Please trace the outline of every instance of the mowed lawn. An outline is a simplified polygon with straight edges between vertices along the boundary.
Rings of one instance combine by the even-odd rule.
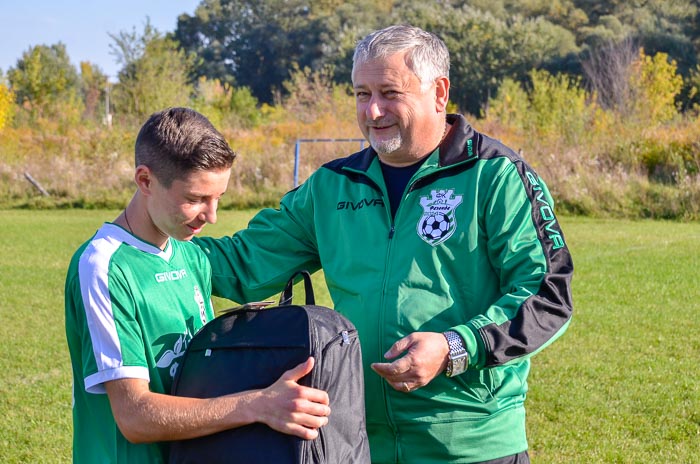
[[[529,382],[528,427],[533,463],[700,463],[700,225],[652,221],[605,220],[567,217],[560,219],[575,262],[574,293],[575,315],[567,334],[534,358]],[[0,214],[0,463],[58,463],[71,461],[71,387],[69,359],[64,334],[63,287],[66,267],[73,252],[104,221],[112,220],[119,212],[93,210],[23,211],[3,210]],[[218,237],[245,226],[253,211],[221,211],[218,224],[204,231]],[[318,274],[315,286],[321,303],[331,305]],[[218,308],[228,303],[217,300]]]

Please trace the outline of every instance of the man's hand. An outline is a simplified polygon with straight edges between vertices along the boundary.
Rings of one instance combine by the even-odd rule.
[[[305,362],[286,372],[271,386],[261,391],[261,395],[257,406],[260,413],[258,421],[264,423],[275,430],[305,439],[315,439],[318,435],[318,429],[327,424],[330,411],[328,394],[324,391],[303,386],[298,384],[298,380],[310,373],[314,365],[314,359],[310,357]]]
[[[405,392],[409,392],[428,384],[434,378],[446,369],[448,358],[449,348],[446,338],[442,333],[428,332],[414,332],[396,342],[384,355],[386,359],[392,359],[407,351],[404,356],[390,363],[375,363],[371,365],[372,369],[385,379],[394,389]]]

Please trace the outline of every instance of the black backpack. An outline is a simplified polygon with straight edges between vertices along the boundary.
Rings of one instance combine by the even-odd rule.
[[[354,324],[332,309],[316,305],[309,272],[301,271],[290,278],[277,306],[261,309],[246,305],[226,312],[208,323],[192,338],[178,369],[172,388],[172,395],[202,398],[214,397],[246,390],[264,388],[272,384],[286,371],[303,362],[311,355],[316,359],[312,372],[300,380],[300,384],[327,391],[330,398],[331,413],[328,424],[320,429],[319,437],[311,441],[278,432],[260,422],[194,439],[170,442],[170,463],[275,463],[329,463],[370,463],[369,446],[365,426],[363,373],[360,344]],[[291,305],[294,280],[299,273],[304,278],[306,305]]]

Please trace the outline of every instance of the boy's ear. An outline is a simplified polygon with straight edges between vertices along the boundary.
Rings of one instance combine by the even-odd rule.
[[[154,179],[153,175],[149,167],[142,165],[138,165],[135,171],[134,180],[140,192],[145,195],[150,195],[151,193],[152,183]]]

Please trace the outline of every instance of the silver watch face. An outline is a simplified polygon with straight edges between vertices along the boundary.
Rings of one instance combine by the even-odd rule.
[[[452,371],[451,373],[454,377],[454,375],[458,375],[462,373],[466,370],[466,363],[467,359],[466,354],[464,355],[452,360]]]

